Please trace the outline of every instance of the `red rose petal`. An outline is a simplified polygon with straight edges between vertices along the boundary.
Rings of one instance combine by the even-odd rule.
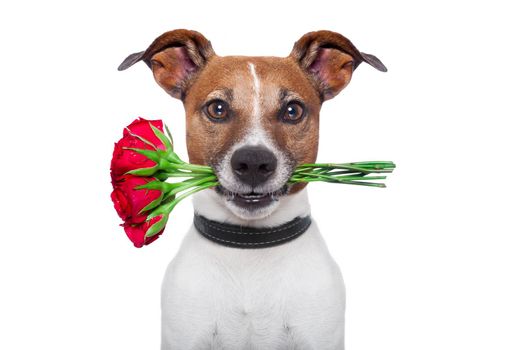
[[[124,175],[114,182],[114,190],[112,194],[112,199],[118,214],[123,220],[133,224],[138,224],[145,221],[148,213],[139,213],[152,202],[158,199],[162,194],[161,190],[138,189],[134,189],[138,186],[146,184],[155,179],[150,177],[143,177],[128,175]]]
[[[111,198],[113,202],[115,210],[116,210],[119,216],[122,220],[126,220],[131,214],[131,209],[130,204],[125,194],[117,188],[115,188],[113,192],[111,194]]]
[[[124,229],[128,237],[133,243],[135,247],[140,248],[145,245],[147,245],[155,241],[164,232],[164,227],[157,235],[150,237],[145,237],[146,232],[150,227],[161,219],[161,216],[157,216],[148,222],[145,222],[141,224],[135,224],[123,223]]]

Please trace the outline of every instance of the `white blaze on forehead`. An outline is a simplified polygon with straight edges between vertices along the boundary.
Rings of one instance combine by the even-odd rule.
[[[253,63],[249,62],[248,64],[251,76],[253,81],[252,96],[252,111],[250,133],[249,131],[247,142],[253,144],[258,144],[263,143],[264,145],[267,138],[262,128],[261,121],[262,117],[261,108],[261,83],[256,71],[256,67]]]
[[[253,81],[253,117],[256,119],[260,119],[261,115],[260,114],[261,109],[260,108],[260,81],[255,69],[255,65],[252,63],[248,63],[251,75],[252,75]]]

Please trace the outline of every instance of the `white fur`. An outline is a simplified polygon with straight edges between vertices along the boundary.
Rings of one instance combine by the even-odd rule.
[[[344,349],[344,325],[345,289],[339,268],[330,255],[314,221],[310,228],[297,239],[277,247],[258,249],[244,249],[221,246],[203,237],[192,227],[187,234],[176,256],[167,268],[162,291],[162,350],[244,350],[248,349],[267,350],[339,350]],[[303,216],[309,214],[309,208],[306,189],[282,199],[278,210],[268,217],[253,223],[256,226],[274,226],[290,220],[299,215]],[[211,219],[235,223],[245,223],[217,201],[216,194],[211,190],[205,190],[195,197],[194,205],[197,212]]]
[[[248,63],[249,67],[253,80],[253,118],[256,120],[260,120],[261,116],[261,112],[260,103],[261,84],[256,72],[255,65],[252,63]]]

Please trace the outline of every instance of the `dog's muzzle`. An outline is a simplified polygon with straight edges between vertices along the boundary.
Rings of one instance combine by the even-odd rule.
[[[220,183],[215,189],[217,193],[221,195],[227,200],[228,204],[248,212],[257,212],[269,208],[274,207],[279,198],[287,194],[289,189],[287,182],[287,173],[286,162],[279,158],[279,155],[267,147],[262,145],[244,145],[233,151],[231,155],[226,159],[221,167],[217,171]]]

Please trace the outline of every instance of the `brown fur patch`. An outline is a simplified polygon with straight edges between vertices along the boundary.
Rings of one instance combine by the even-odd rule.
[[[241,140],[250,127],[253,116],[253,79],[249,70],[249,63],[253,63],[260,82],[261,114],[261,125],[279,149],[283,151],[295,165],[312,162],[316,159],[318,143],[319,117],[321,101],[317,92],[313,85],[292,57],[244,57],[240,56],[216,57],[212,58],[193,83],[184,101],[187,125],[187,145],[190,161],[194,163],[215,165],[230,148],[233,144]],[[218,123],[208,119],[203,110],[209,95],[221,89],[230,91],[231,95],[226,101],[229,105],[231,114],[226,121]],[[282,121],[279,114],[287,100],[282,98],[281,91],[286,91],[305,105],[307,114],[303,120],[296,124],[290,124]]]

